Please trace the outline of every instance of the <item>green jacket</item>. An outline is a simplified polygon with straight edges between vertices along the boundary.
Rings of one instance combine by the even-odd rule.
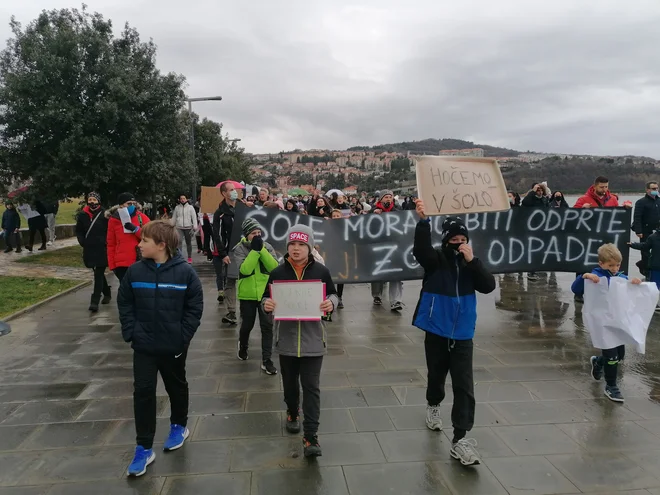
[[[276,254],[272,246],[268,243],[264,241],[264,246],[260,252],[250,250],[250,242],[243,238],[233,249],[236,263],[239,267],[238,292],[237,296],[239,300],[243,300],[260,301],[261,300],[269,278],[270,272],[276,268],[279,264],[276,258]]]

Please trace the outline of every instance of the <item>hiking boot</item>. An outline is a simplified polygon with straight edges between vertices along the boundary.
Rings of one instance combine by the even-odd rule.
[[[242,346],[239,340],[238,344],[238,348],[237,355],[238,359],[244,361],[248,359],[248,346]],[[263,364],[262,367],[263,369]]]
[[[452,444],[450,451],[450,455],[455,459],[459,460],[463,466],[467,466],[480,464],[480,458],[476,450],[477,442],[475,439],[469,439],[463,438]]]
[[[109,304],[112,298],[110,294],[106,294],[108,295],[104,295],[101,301],[101,305],[102,304],[106,305]]]
[[[605,394],[611,401],[623,403],[624,402],[624,398],[619,389],[615,384],[614,386],[606,385],[605,390]]]
[[[344,306],[343,301],[340,297],[338,304],[337,309],[344,309]]]
[[[271,375],[276,375],[278,372],[277,368],[273,364],[272,360],[268,359],[264,361],[263,361],[261,365],[261,368],[266,374]],[[239,352],[240,354],[240,349]]]
[[[294,434],[295,434],[299,433],[301,429],[301,425],[298,416],[292,416],[290,413],[287,417],[286,428],[287,432]]]
[[[303,438],[304,454],[305,457],[317,457],[322,456],[322,451],[316,436],[312,436],[308,439],[305,437]]]
[[[603,374],[603,366],[599,364],[597,356],[593,356],[590,358],[591,370],[591,375],[593,379],[597,381],[601,379]]]
[[[171,424],[170,432],[166,440],[165,439],[163,450],[166,451],[172,451],[180,448],[188,437],[190,433],[187,427],[175,424]]]
[[[45,244],[43,245],[39,248],[38,247],[38,251],[42,251],[47,249],[46,245]]]
[[[373,304],[377,306],[383,305],[382,304],[382,298],[380,297],[374,297],[373,300]]]
[[[226,316],[222,318],[222,323],[227,323],[233,325],[237,324],[236,312],[229,312]]]
[[[391,311],[400,311],[403,309],[403,305],[401,302],[397,301],[391,305]]]
[[[441,431],[443,426],[442,421],[440,417],[440,405],[434,406],[427,405],[426,416],[426,424],[427,428],[433,431]]]
[[[225,298],[225,295],[224,290],[218,290],[217,300],[219,303],[223,303]]]
[[[90,312],[94,313],[98,312],[99,308],[99,304],[98,301],[92,301],[88,309]]]
[[[137,446],[135,451],[135,455],[132,462],[129,466],[127,472],[128,476],[133,476],[137,477],[145,474],[148,466],[150,464],[155,460],[155,454],[152,449],[145,449],[141,446]]]

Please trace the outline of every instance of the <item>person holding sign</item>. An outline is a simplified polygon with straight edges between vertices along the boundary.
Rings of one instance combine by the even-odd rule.
[[[241,324],[237,355],[240,360],[247,360],[249,337],[254,325],[258,312],[262,338],[262,360],[261,369],[269,375],[277,375],[277,370],[272,361],[273,329],[272,323],[261,307],[261,301],[268,279],[270,272],[278,266],[274,249],[268,243],[263,241],[261,225],[253,218],[248,218],[242,224],[243,237],[240,242],[233,250],[236,262],[239,267],[238,296],[240,307]]]
[[[129,267],[142,256],[138,246],[142,236],[141,228],[151,220],[138,209],[138,205],[133,194],[126,192],[118,195],[117,204],[104,213],[108,219],[107,246],[108,267],[113,271],[120,283]]]
[[[297,224],[290,228],[287,234],[287,253],[283,262],[272,271],[263,296],[263,308],[268,313],[275,313],[275,349],[279,354],[285,402],[287,406],[287,417],[286,430],[291,433],[300,432],[299,411],[299,390],[302,385],[303,393],[304,435],[303,439],[304,455],[308,457],[322,456],[322,452],[317,437],[320,413],[320,378],[323,356],[326,352],[325,329],[320,317],[322,313],[332,312],[338,304],[338,298],[329,270],[322,264],[316,261],[312,255],[314,240],[313,230],[305,225]],[[287,301],[278,301],[272,298],[271,285],[278,281],[319,281],[325,284],[325,297],[318,300],[318,319],[305,317],[277,320],[277,304],[285,306]]]
[[[442,227],[442,248],[433,248],[430,218],[426,216],[423,201],[417,200],[416,209],[420,219],[416,227],[413,250],[413,255],[424,269],[424,279],[421,294],[413,318],[413,325],[425,331],[425,350],[428,372],[426,425],[430,430],[441,431],[440,404],[445,396],[445,383],[447,372],[451,374],[454,399],[451,415],[454,431],[450,455],[465,465],[480,464],[475,440],[465,438],[474,425],[475,405],[473,371],[473,340],[476,323],[476,292],[489,293],[495,289],[495,278],[475,256],[469,243],[469,231],[458,217],[446,217]]]

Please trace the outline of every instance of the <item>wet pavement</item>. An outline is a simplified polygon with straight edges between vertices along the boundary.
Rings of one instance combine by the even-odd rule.
[[[372,305],[367,285],[345,286],[345,309],[337,313],[328,328],[330,350],[323,367],[320,441],[324,455],[314,462],[303,458],[300,437],[285,433],[281,381],[259,371],[259,330],[253,331],[251,359],[242,363],[235,358],[237,329],[222,324],[211,276],[204,275],[206,311],[187,358],[191,391],[190,422],[191,437],[182,449],[165,455],[159,450],[167,432],[169,404],[163,388],[159,384],[157,459],[143,478],[128,481],[123,474],[134,452],[131,352],[121,339],[114,302],[92,317],[87,311],[88,289],[63,297],[13,321],[12,333],[0,339],[0,495],[75,494],[318,494],[540,494],[615,493],[631,495],[660,494],[660,317],[655,319],[649,332],[646,357],[629,352],[620,372],[625,404],[614,404],[603,396],[603,383],[590,380],[587,361],[594,351],[569,291],[571,274],[545,275],[533,283],[518,275],[502,276],[496,293],[480,298],[475,358],[476,426],[471,435],[477,439],[484,464],[466,469],[449,457],[451,431],[439,433],[425,429],[425,373],[423,333],[410,325],[420,283],[405,283],[405,311],[400,315]],[[452,396],[450,387],[441,412],[447,429]]]

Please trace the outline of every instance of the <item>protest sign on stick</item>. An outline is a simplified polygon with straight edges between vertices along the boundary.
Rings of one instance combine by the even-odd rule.
[[[273,300],[276,304],[274,315],[274,320],[291,320],[320,321],[322,314],[320,307],[325,298],[325,284],[319,280],[301,281],[294,281],[274,281],[271,285],[271,295]]]
[[[217,187],[213,187],[201,186],[201,194],[200,207],[201,213],[213,214],[217,209],[222,199],[221,189]]]
[[[457,215],[474,213],[502,211],[510,209],[506,187],[496,160],[491,158],[420,156],[415,158],[418,195],[424,202],[426,214],[430,216],[441,215]]]

